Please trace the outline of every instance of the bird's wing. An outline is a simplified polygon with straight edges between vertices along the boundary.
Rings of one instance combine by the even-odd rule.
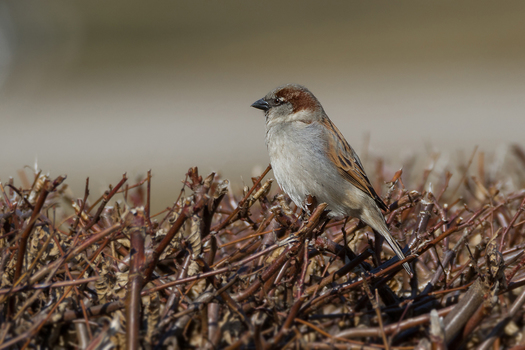
[[[386,211],[388,208],[381,198],[376,193],[369,180],[357,155],[341,133],[328,117],[324,117],[321,122],[331,133],[328,138],[328,156],[336,166],[340,174],[353,185],[374,199],[378,207]]]

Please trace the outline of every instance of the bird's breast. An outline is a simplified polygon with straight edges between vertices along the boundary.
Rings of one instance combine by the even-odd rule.
[[[284,125],[284,123],[267,129],[266,141],[271,162],[275,177],[282,190],[287,193],[297,206],[302,207],[307,196],[311,195],[316,197],[319,202],[325,202],[329,204],[337,202],[333,196],[345,195],[340,183],[341,179],[334,165],[326,155],[326,143],[322,141],[322,128],[317,128],[315,124],[308,124],[295,122]]]

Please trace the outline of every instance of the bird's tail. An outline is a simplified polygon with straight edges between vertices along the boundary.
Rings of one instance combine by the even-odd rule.
[[[406,257],[402,251],[401,247],[398,243],[390,233],[386,227],[382,228],[384,229],[378,232],[383,236],[390,246],[394,251],[400,260],[405,259]],[[413,276],[413,272],[408,263],[404,262],[403,265],[404,268],[409,275],[409,276]]]
[[[360,218],[367,224],[375,231],[383,236],[390,246],[394,251],[400,260],[406,259],[399,244],[390,233],[387,226],[383,215],[379,209],[374,203],[375,210],[364,210]],[[403,266],[407,272],[412,278],[413,273],[408,263],[403,263]]]

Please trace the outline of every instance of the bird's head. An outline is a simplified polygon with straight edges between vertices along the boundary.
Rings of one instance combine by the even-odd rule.
[[[321,105],[315,96],[306,88],[300,85],[292,84],[288,84],[279,87],[271,91],[263,98],[258,100],[251,105],[252,107],[263,110],[265,113],[267,124],[271,123],[292,122],[290,121],[300,120],[304,122],[313,122],[323,117],[324,111]]]

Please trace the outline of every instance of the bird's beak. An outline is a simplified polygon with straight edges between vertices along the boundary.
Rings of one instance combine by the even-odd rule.
[[[268,103],[268,102],[263,99],[260,99],[256,101],[250,106],[252,107],[263,110],[263,111],[267,111],[271,108],[270,107]]]

